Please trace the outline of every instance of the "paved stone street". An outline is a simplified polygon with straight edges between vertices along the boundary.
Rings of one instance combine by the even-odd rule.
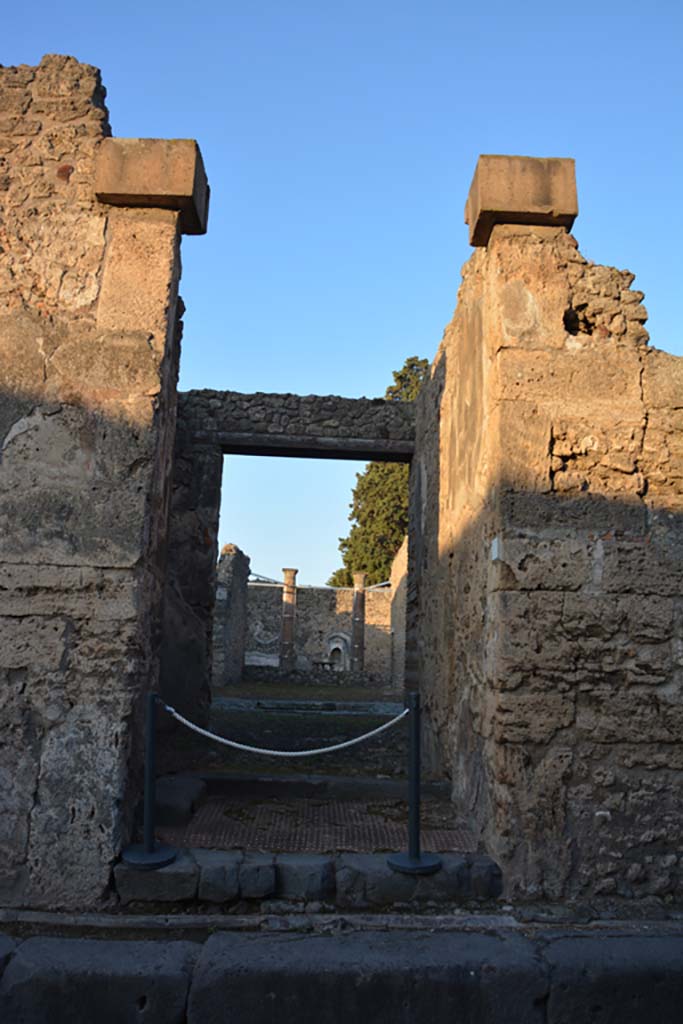
[[[209,931],[205,918],[189,940],[180,938],[181,930],[157,919],[167,938],[161,941],[142,940],[130,917],[103,939],[64,937],[55,914],[51,937],[29,937],[0,935],[0,1020],[28,1024],[114,1024],[145,1019],[146,1024],[271,1024],[276,1021],[304,1024],[343,1024],[365,1020],[383,1024],[590,1024],[680,1024],[683,999],[683,928],[679,923],[599,925],[590,928],[522,927],[511,918],[435,917],[390,923],[380,915],[358,919],[300,915],[296,921],[263,919],[235,919]],[[77,926],[88,929],[84,918]]]

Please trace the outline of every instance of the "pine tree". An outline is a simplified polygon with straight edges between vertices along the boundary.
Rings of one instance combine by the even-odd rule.
[[[388,580],[392,562],[408,529],[409,466],[401,463],[369,462],[363,473],[356,474],[357,482],[354,488],[349,517],[352,524],[348,537],[340,538],[339,548],[342,555],[343,567],[335,571],[328,581],[330,586],[352,586],[352,573],[362,571],[367,572],[367,586]],[[391,401],[411,401],[416,398],[429,370],[429,361],[414,356],[408,358],[401,369],[393,372],[394,383],[386,389],[385,398]]]

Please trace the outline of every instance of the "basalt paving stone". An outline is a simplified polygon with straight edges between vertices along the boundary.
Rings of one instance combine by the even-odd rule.
[[[257,803],[239,802],[220,796],[206,799],[187,826],[159,828],[156,833],[161,840],[182,848],[193,847],[228,850],[327,853],[351,851],[366,853],[403,850],[407,844],[407,806],[403,801],[368,802],[313,800],[266,801]],[[452,823],[452,808],[437,801],[423,801],[421,842],[424,849],[439,852],[471,852],[475,847],[473,837],[465,826]]]

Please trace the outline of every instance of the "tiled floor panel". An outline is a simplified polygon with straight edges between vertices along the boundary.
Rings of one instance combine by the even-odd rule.
[[[158,837],[177,846],[275,852],[377,852],[403,850],[407,844],[407,807],[403,801],[358,802],[311,799],[275,800],[253,802],[235,801],[222,796],[206,799],[188,826],[158,829]],[[421,839],[423,849],[438,852],[471,852],[474,848],[468,829],[452,824],[452,809],[438,801],[424,800]]]

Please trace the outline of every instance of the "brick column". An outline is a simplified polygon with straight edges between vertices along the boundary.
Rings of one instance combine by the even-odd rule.
[[[355,672],[362,672],[364,667],[364,643],[365,621],[365,590],[366,574],[362,572],[353,573],[353,585],[354,583],[352,618],[352,637],[351,670]]]
[[[289,672],[295,668],[296,664],[295,641],[296,591],[296,576],[299,570],[292,568],[282,568],[284,578],[280,649],[280,669]]]

